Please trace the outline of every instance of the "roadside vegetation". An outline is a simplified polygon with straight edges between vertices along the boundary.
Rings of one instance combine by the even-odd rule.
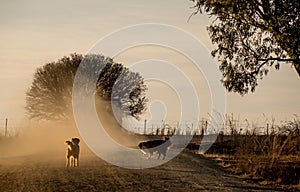
[[[221,131],[214,130],[208,130],[208,125],[213,122],[206,120],[199,121],[197,124],[193,123],[187,124],[168,124],[164,123],[146,134],[151,138],[161,136],[174,135],[178,136],[195,135],[186,148],[195,153],[199,153],[216,160],[220,165],[233,172],[246,178],[253,179],[262,184],[279,185],[284,185],[288,187],[300,189],[300,117],[295,115],[293,120],[285,121],[279,124],[275,123],[275,119],[268,120],[267,117],[263,123],[251,123],[247,120],[242,121],[233,115],[226,115],[223,124],[218,126],[222,127]],[[182,147],[177,144],[173,144],[173,148]]]
[[[240,127],[239,122],[232,117],[227,116],[225,120],[226,128],[219,135],[216,141],[209,150],[205,152],[206,156],[213,158],[219,162],[219,164],[233,172],[242,176],[260,181],[263,184],[273,184],[288,185],[300,189],[300,121],[298,117],[290,121],[282,122],[281,125],[274,125],[274,119],[271,124],[266,124],[266,127],[258,127],[255,125],[249,125],[247,130],[244,130]],[[188,148],[192,149],[194,145],[199,145],[199,138],[193,140]]]

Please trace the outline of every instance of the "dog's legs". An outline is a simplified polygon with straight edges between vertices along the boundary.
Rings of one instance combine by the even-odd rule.
[[[163,161],[165,159],[167,151],[164,151],[163,154]]]
[[[74,157],[74,167],[79,166],[78,158],[79,159],[78,157]]]
[[[145,149],[140,149],[140,150],[143,154],[143,156],[146,156],[148,154],[143,150]]]
[[[66,167],[69,167],[69,162],[70,164],[69,160],[70,160],[68,156],[66,159]]]
[[[159,160],[161,155],[160,151],[159,153],[158,151],[158,158],[157,159]]]

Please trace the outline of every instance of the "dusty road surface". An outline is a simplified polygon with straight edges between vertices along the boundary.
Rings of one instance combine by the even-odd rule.
[[[221,168],[217,166],[215,162],[204,157],[187,152],[183,152],[174,159],[161,166],[149,169],[139,170],[133,170],[121,168],[107,163],[96,156],[91,154],[81,157],[81,163],[79,167],[66,168],[64,157],[48,155],[47,159],[45,154],[39,156],[35,155],[30,155],[21,157],[7,158],[0,158],[0,191],[5,192],[30,191],[34,192],[55,191],[120,191],[194,191],[285,191],[273,188],[261,186],[229,174]]]

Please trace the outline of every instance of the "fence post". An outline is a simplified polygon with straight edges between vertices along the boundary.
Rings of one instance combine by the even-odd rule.
[[[8,122],[8,118],[6,118],[5,125],[5,138],[7,135],[7,128]]]
[[[144,120],[144,135],[146,135],[146,126],[147,120]]]

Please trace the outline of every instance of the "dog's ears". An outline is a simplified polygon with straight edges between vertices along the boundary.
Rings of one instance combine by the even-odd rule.
[[[72,142],[79,144],[80,140],[79,138],[72,138]]]

